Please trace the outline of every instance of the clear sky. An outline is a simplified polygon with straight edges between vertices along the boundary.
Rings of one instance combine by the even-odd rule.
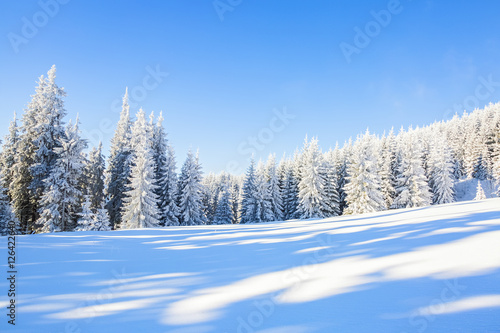
[[[393,127],[425,125],[436,120],[449,119],[456,110],[470,110],[500,100],[500,3],[496,1],[444,1],[404,0],[398,1],[300,0],[85,1],[72,0],[0,1],[0,136],[5,136],[13,111],[22,112],[34,92],[36,79],[56,63],[58,71],[57,83],[66,89],[67,121],[80,115],[82,130],[92,146],[101,138],[107,151],[119,114],[119,102],[127,85],[132,95],[132,114],[141,106],[147,112],[163,110],[168,136],[176,151],[178,164],[182,163],[189,148],[199,149],[204,171],[243,171],[253,149],[257,158],[266,158],[270,152],[291,154],[303,141],[305,135],[317,136],[324,150],[367,129],[379,134]]]

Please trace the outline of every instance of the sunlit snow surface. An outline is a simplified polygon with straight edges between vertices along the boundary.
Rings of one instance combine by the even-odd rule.
[[[15,328],[7,324],[6,310],[8,285],[4,276],[0,285],[1,316],[0,331],[29,332],[241,332],[282,333],[325,332],[500,332],[500,198],[480,201],[327,219],[244,225],[185,227],[102,232],[61,233],[18,237],[17,252],[17,315]],[[6,238],[2,236],[0,243],[5,264],[6,260]]]

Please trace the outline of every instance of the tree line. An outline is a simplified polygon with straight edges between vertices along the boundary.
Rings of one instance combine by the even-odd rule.
[[[81,137],[78,118],[65,124],[64,98],[67,93],[55,83],[56,69],[54,65],[45,76],[41,76],[19,125],[15,114],[0,152],[0,232],[5,233],[7,224],[13,220],[20,233],[124,229],[186,225],[251,223],[297,219],[321,218],[350,214],[359,214],[384,210],[450,203],[456,201],[455,184],[462,179],[489,180],[498,185],[500,181],[500,104],[491,104],[482,109],[423,127],[403,129],[378,136],[367,131],[356,138],[325,152],[321,150],[317,138],[305,139],[303,146],[290,157],[285,156],[278,162],[274,153],[264,162],[251,160],[245,175],[211,174],[203,176],[198,153],[189,152],[178,173],[175,153],[167,138],[161,113],[156,117],[152,112],[148,117],[141,108],[132,119],[126,90],[118,124],[111,142],[109,158],[104,157],[101,143],[86,153],[89,144]]]

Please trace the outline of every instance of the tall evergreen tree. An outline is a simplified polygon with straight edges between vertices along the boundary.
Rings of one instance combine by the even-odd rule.
[[[241,223],[243,224],[248,223],[261,222],[260,217],[261,216],[260,209],[260,205],[258,202],[258,194],[255,165],[253,157],[248,168],[245,179],[243,185],[242,193],[241,210]]]
[[[40,197],[44,191],[46,184],[45,180],[51,171],[56,159],[55,149],[60,138],[64,133],[62,119],[65,114],[62,98],[66,93],[55,84],[55,65],[49,70],[47,79],[42,75],[39,79],[35,92],[28,105],[22,118],[18,143],[16,144],[17,150],[12,168],[12,181],[9,185],[9,194],[12,200],[15,213],[20,221],[21,227],[25,233],[33,233],[36,229],[35,223],[39,217],[39,211]]]
[[[283,206],[282,195],[280,186],[280,182],[276,167],[276,162],[275,155],[272,153],[269,157],[264,170],[265,177],[269,191],[269,202],[273,216],[272,216],[271,220],[283,220]]]
[[[104,184],[105,174],[104,176],[105,168],[105,161],[102,152],[102,144],[100,141],[98,147],[93,147],[90,153],[85,167],[84,180],[84,194],[89,196],[91,210],[95,211],[102,206],[100,205],[105,201]]]
[[[453,166],[451,150],[445,141],[445,138],[439,138],[435,143],[430,157],[433,170],[431,174],[431,178],[430,183],[432,186],[433,200],[433,204],[440,204],[451,203],[455,201]]]
[[[66,128],[65,135],[60,138],[60,142],[55,149],[57,156],[56,162],[45,182],[45,190],[42,196],[40,204],[40,217],[37,222],[40,232],[71,231],[75,228],[77,215],[80,209],[79,205],[82,193],[79,185],[79,181],[83,175],[84,165],[84,160],[82,152],[87,146],[86,141],[80,137],[77,119],[74,125],[70,122]]]
[[[420,207],[430,205],[431,201],[431,194],[427,179],[422,164],[421,153],[419,144],[415,139],[412,132],[406,133],[401,144],[401,158],[400,163],[398,166],[398,172],[396,192],[396,198],[393,203],[391,208],[401,208]]]
[[[363,137],[359,138],[353,148],[353,153],[347,171],[349,181],[345,187],[347,207],[344,214],[360,214],[379,211],[386,209],[386,207],[380,185],[381,181],[378,173],[377,156],[374,150],[375,138],[367,131]]]
[[[175,170],[175,158],[173,149],[168,143],[163,124],[164,119],[161,111],[156,125],[151,127],[152,135],[152,144],[153,158],[155,162],[155,182],[157,186],[156,194],[158,198],[158,208],[160,212],[160,224],[164,226],[178,225],[178,209],[175,203],[176,182],[177,182]]]
[[[232,185],[230,197],[231,206],[232,214],[232,219],[231,224],[235,224],[239,223],[240,203],[241,199],[240,198],[240,186],[239,182],[235,181]]]
[[[176,201],[177,189],[177,178],[176,169],[175,154],[173,148],[169,145],[167,148],[166,160],[164,166],[164,170],[162,186],[161,190],[163,203],[162,202],[163,208],[162,212],[163,224],[166,226],[175,226],[179,225],[179,217],[180,211]]]
[[[116,131],[111,141],[109,161],[105,182],[106,188],[106,192],[108,199],[106,206],[108,210],[111,225],[114,230],[120,226],[122,219],[123,199],[128,188],[128,182],[131,168],[131,148],[130,144],[131,138],[131,129],[130,110],[128,100],[128,90],[127,88],[123,100],[122,109]]]
[[[396,185],[397,167],[397,152],[396,137],[392,128],[387,137],[383,138],[381,143],[380,162],[379,172],[381,180],[381,188],[384,199],[387,207],[390,207],[395,199],[396,193],[395,189]]]
[[[64,136],[64,129],[63,118],[66,114],[64,107],[63,97],[67,95],[63,88],[59,88],[55,82],[56,74],[56,68],[54,64],[47,74],[47,78],[41,94],[31,102],[36,102],[35,124],[34,129],[35,136],[33,141],[35,148],[33,159],[33,163],[30,168],[32,179],[30,186],[35,201],[39,201],[45,189],[46,185],[45,180],[49,175],[56,162],[57,156],[56,150],[59,146],[59,143]]]
[[[19,129],[17,123],[16,115],[14,112],[14,117],[10,124],[9,129],[9,134],[5,138],[5,142],[2,147],[2,151],[0,155],[0,186],[4,187],[7,193],[9,192],[8,189],[9,185],[12,184],[14,175],[13,172],[13,167],[15,163],[15,157],[17,154],[17,146],[19,139]]]
[[[155,183],[155,164],[151,147],[151,139],[148,132],[144,111],[141,108],[137,114],[137,118],[132,127],[131,132],[134,139],[133,150],[133,156],[131,172],[129,180],[129,188],[123,201],[122,224],[121,228],[127,229],[136,228],[145,228],[156,227],[159,225],[160,213],[158,209],[158,199],[156,193],[157,187]]]
[[[233,213],[231,205],[230,196],[231,195],[229,187],[229,177],[224,175],[223,176],[221,182],[221,190],[219,193],[219,198],[217,204],[215,215],[213,220],[213,224],[231,224],[233,220]]]
[[[328,217],[336,216],[340,215],[340,200],[339,195],[337,189],[338,181],[337,176],[336,169],[331,161],[325,160],[324,162],[323,169],[325,180],[325,185],[324,189],[325,195],[325,200],[322,201],[322,212],[323,216]]]
[[[179,221],[181,225],[198,225],[205,224],[207,221],[204,211],[202,200],[201,167],[199,163],[198,153],[195,157],[190,150],[186,160],[181,169],[181,173],[178,184],[178,205],[180,214],[179,217]]]
[[[323,205],[322,201],[326,199],[325,187],[326,183],[325,174],[323,170],[323,156],[319,148],[317,139],[313,138],[309,143],[306,138],[301,159],[302,163],[300,170],[301,178],[299,185],[299,205],[298,209],[302,219],[324,217],[322,209]]]

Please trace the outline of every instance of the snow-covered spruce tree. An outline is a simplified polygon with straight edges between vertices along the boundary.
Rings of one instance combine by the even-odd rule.
[[[13,181],[13,168],[15,161],[15,157],[17,154],[17,144],[19,140],[19,129],[17,123],[16,115],[14,112],[14,117],[10,124],[9,129],[9,133],[5,138],[5,142],[2,147],[2,151],[0,154],[0,186],[5,188],[7,195],[9,186]]]
[[[19,221],[15,215],[13,211],[7,196],[5,188],[0,187],[0,236],[4,236],[13,231],[15,235],[20,233],[20,228]],[[14,228],[10,228],[11,225]]]
[[[352,149],[353,151],[352,139],[350,138],[344,145],[339,152],[339,157],[341,157],[341,163],[339,163],[337,167],[338,169],[338,184],[339,184],[337,189],[339,194],[340,206],[340,211],[342,215],[347,207],[347,203],[346,199],[348,194],[344,190],[349,181],[348,176],[348,172],[347,172],[350,159],[351,161]]]
[[[482,187],[481,184],[480,180],[478,180],[478,184],[476,190],[476,195],[474,199],[475,200],[482,200],[486,199],[486,196]]]
[[[127,88],[123,100],[122,109],[117,127],[111,142],[110,154],[106,174],[105,184],[106,188],[106,193],[108,200],[106,205],[109,215],[112,228],[115,229],[119,227],[122,220],[122,216],[123,200],[125,193],[128,189],[127,187],[130,174],[131,152],[130,142],[131,138],[131,126],[130,113],[128,101],[128,90]]]
[[[293,170],[291,166],[291,161],[287,160],[281,160],[279,169],[281,174],[280,176],[282,184],[281,189],[283,209],[283,219],[286,220],[293,218],[297,208],[297,200],[296,193],[297,183],[294,183]]]
[[[202,181],[202,201],[205,215],[207,219],[207,224],[211,224],[214,218],[218,202],[221,183],[220,176],[213,173],[209,173]]]
[[[442,204],[455,202],[455,197],[454,188],[455,178],[453,174],[453,164],[451,150],[447,144],[446,139],[442,137],[439,137],[434,143],[433,148],[430,153],[430,157],[432,168],[430,184],[432,184],[433,204]]]
[[[219,193],[219,198],[218,200],[214,218],[212,224],[231,224],[233,220],[233,213],[230,200],[229,177],[223,175],[221,182],[221,190]]]
[[[386,209],[386,207],[380,184],[381,182],[378,172],[378,163],[375,149],[376,138],[367,131],[365,135],[359,138],[353,147],[353,152],[349,163],[347,172],[349,181],[344,188],[346,195],[347,209],[343,212],[346,214],[360,214],[380,211]]]
[[[175,156],[174,149],[168,144],[167,149],[166,159],[164,167],[164,171],[161,191],[163,203],[163,207],[162,216],[163,220],[162,222],[164,226],[179,226],[179,216],[180,212],[176,202],[177,188],[177,180]]]
[[[47,113],[48,109],[45,93],[49,81],[42,75],[38,81],[38,85],[35,90],[35,94],[31,96],[31,100],[23,114],[16,154],[14,157],[14,164],[12,167],[12,181],[9,185],[8,193],[11,198],[13,207],[16,215],[20,221],[21,227],[24,233],[31,233],[36,231],[35,223],[38,218],[39,192],[35,193],[36,188],[40,189],[44,185],[40,183],[40,179],[43,178],[42,169],[38,169],[37,179],[34,181],[33,172],[33,168],[36,162],[38,167],[41,167],[41,156],[35,155],[43,152],[37,144],[43,142],[40,139],[41,124],[38,123],[41,115]],[[52,158],[52,151],[50,155]]]
[[[301,179],[299,185],[299,204],[298,209],[300,213],[300,218],[304,219],[324,217],[322,209],[323,205],[323,201],[326,197],[325,188],[326,183],[325,174],[323,170],[323,156],[319,148],[317,139],[313,137],[309,143],[306,138],[303,149],[301,160],[302,164],[300,169]]]
[[[81,138],[78,126],[78,118],[73,126],[71,122],[66,126],[65,135],[61,137],[58,146],[54,149],[57,156],[56,162],[45,182],[45,190],[41,198],[39,211],[41,217],[36,221],[40,232],[72,231],[76,226],[77,213],[80,209],[79,205],[82,193],[79,186],[79,182],[83,174],[84,166],[84,158],[81,151],[86,148],[87,144],[85,140]]]
[[[268,159],[267,164],[266,162],[264,173],[266,181],[268,185],[269,191],[269,201],[272,213],[272,217],[271,221],[283,220],[283,206],[282,195],[280,186],[279,182],[279,178],[276,167],[276,159],[274,154],[271,154]]]
[[[83,185],[84,183],[83,194],[89,196],[90,204],[91,209],[94,211],[101,207],[101,204],[105,201],[104,184],[105,161],[102,152],[102,144],[100,141],[98,147],[93,147],[89,154],[85,167]]]
[[[396,192],[396,198],[390,208],[400,208],[421,207],[426,206],[431,204],[431,193],[422,164],[421,153],[419,143],[414,137],[412,132],[407,132],[402,138],[400,150],[400,157],[398,168],[398,172]]]
[[[257,185],[255,165],[253,157],[247,170],[242,190],[241,213],[241,224],[261,222],[260,203],[258,203]]]
[[[66,113],[64,106],[63,98],[66,94],[63,88],[59,88],[55,82],[56,76],[56,68],[54,64],[47,74],[47,78],[41,94],[32,101],[38,105],[34,106],[37,110],[35,114],[36,123],[34,127],[35,136],[33,142],[35,146],[35,151],[33,159],[33,163],[30,168],[32,179],[30,186],[35,201],[39,201],[45,189],[46,185],[45,180],[49,175],[56,162],[57,157],[56,148],[58,148],[62,137],[64,137],[64,125],[62,120]]]
[[[232,219],[231,224],[235,224],[239,223],[240,204],[241,198],[240,188],[241,188],[239,181],[234,181],[231,187],[231,191],[230,198],[232,214]]]
[[[155,162],[155,183],[158,186],[156,192],[158,199],[158,207],[160,214],[160,225],[165,226],[173,226],[179,224],[178,218],[179,210],[175,203],[175,199],[177,176],[175,172],[175,157],[173,148],[168,143],[163,124],[164,119],[161,111],[156,124],[157,125],[151,127],[152,135],[152,144],[153,158]]]
[[[291,160],[287,161],[286,168],[287,169],[286,174],[283,196],[284,214],[284,219],[296,219],[300,217],[299,206],[299,186],[300,178],[301,158],[301,154],[296,150],[293,157]]]
[[[396,137],[392,128],[387,137],[382,138],[381,143],[381,150],[379,158],[379,172],[381,180],[381,189],[387,207],[391,206],[395,198],[396,193],[395,189],[396,185],[397,165],[397,150]]]
[[[189,150],[186,160],[182,166],[178,184],[178,190],[177,199],[179,210],[179,221],[181,225],[199,225],[207,223],[207,219],[204,213],[204,209],[202,201],[201,167],[199,163],[198,153],[194,156]]]
[[[77,226],[76,231],[88,231],[92,230],[92,225],[94,218],[94,214],[91,209],[91,199],[89,195],[85,195],[84,200],[82,204],[82,208],[81,212],[77,214],[79,217],[77,221]]]
[[[481,158],[480,144],[480,140],[478,132],[480,126],[474,114],[465,119],[467,120],[465,130],[467,131],[467,135],[465,136],[464,149],[464,160],[465,170],[468,178],[471,179],[473,178],[479,162]]]
[[[155,165],[151,148],[151,140],[147,128],[144,111],[140,109],[136,116],[137,118],[132,127],[131,134],[134,139],[133,148],[133,155],[132,166],[128,183],[129,190],[125,193],[123,200],[122,223],[120,227],[124,229],[157,227],[159,225],[160,213],[158,209],[158,199],[156,193],[157,187],[155,184]]]
[[[321,210],[324,217],[329,217],[336,216],[340,215],[340,201],[337,189],[338,182],[336,169],[331,159],[325,159],[323,169],[325,180],[324,193],[325,191],[325,200],[322,201],[322,206]]]
[[[260,217],[260,221],[264,222],[273,221],[275,218],[272,207],[271,202],[271,194],[269,184],[266,178],[266,171],[264,163],[261,161],[257,164],[256,173],[256,190],[257,188],[256,196],[257,200],[256,201],[259,206]]]
[[[103,205],[102,207],[96,210],[96,212],[93,217],[91,228],[92,231],[109,231],[111,230],[110,226],[109,215],[107,210]]]

